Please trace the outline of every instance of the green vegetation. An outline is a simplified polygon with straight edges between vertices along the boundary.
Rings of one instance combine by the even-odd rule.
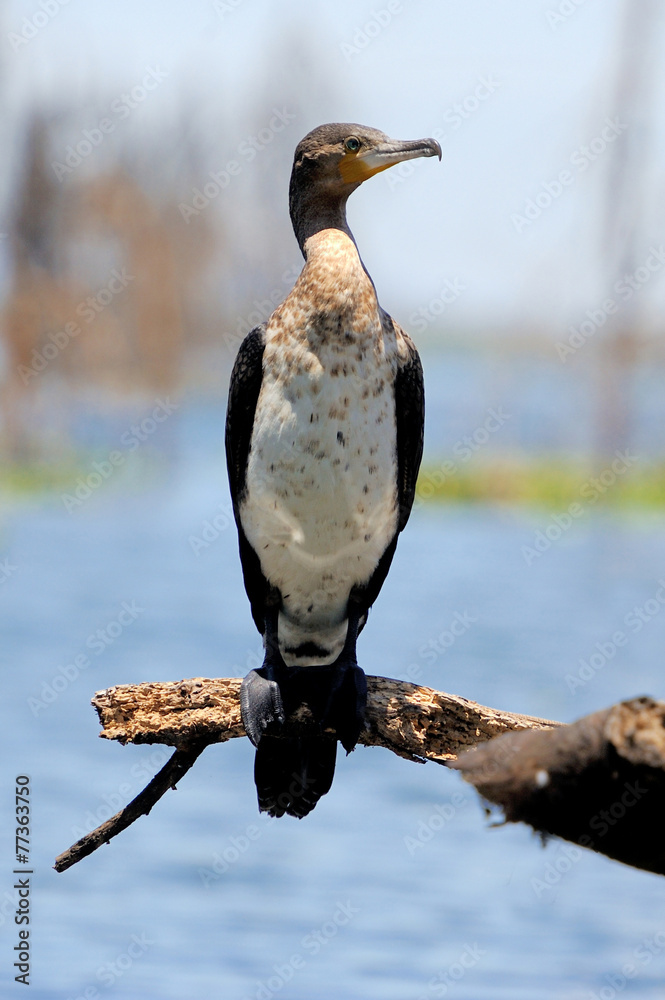
[[[11,495],[33,495],[67,488],[81,472],[80,465],[73,463],[5,463],[0,466],[0,492]]]
[[[440,465],[427,464],[422,468],[418,482],[417,495],[421,502],[454,502],[499,503],[554,507],[565,510],[571,503],[606,505],[616,507],[636,507],[665,508],[665,464],[637,465],[620,473],[613,470],[611,461],[592,468],[588,465],[574,460],[554,459],[546,461],[513,460],[508,458],[491,462],[461,465],[443,461]]]
[[[464,464],[443,460],[438,465],[430,462],[423,465],[418,482],[416,503],[480,503],[543,506],[564,510],[572,503],[620,508],[638,507],[642,508],[665,509],[665,464],[636,465],[618,473],[612,469],[612,462],[600,463],[595,469],[582,462],[558,458],[539,461],[504,457],[490,462],[471,462]],[[80,459],[58,463],[5,463],[0,469],[0,492],[13,497],[28,496],[72,489],[78,478],[90,472],[89,463]]]

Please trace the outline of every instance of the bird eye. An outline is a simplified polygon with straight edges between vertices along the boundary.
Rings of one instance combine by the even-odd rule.
[[[354,136],[346,138],[345,147],[347,151],[356,153],[359,149],[361,144],[359,139]]]

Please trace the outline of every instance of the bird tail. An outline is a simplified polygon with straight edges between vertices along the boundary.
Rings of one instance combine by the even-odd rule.
[[[307,736],[295,738],[281,738],[263,735],[257,749],[255,761],[255,778],[260,812],[267,812],[270,816],[279,817],[285,814],[301,818],[310,813],[321,797],[329,791],[333,780],[336,760],[337,739],[325,736]]]

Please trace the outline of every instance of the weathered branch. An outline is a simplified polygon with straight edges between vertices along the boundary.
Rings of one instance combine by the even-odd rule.
[[[486,799],[501,806],[508,821],[525,821],[541,832],[558,835],[627,863],[665,875],[665,847],[661,846],[659,814],[665,788],[665,704],[642,698],[620,704],[569,725],[485,707],[461,697],[382,677],[368,677],[367,727],[359,742],[368,746],[382,746],[407,759],[422,762],[429,760],[457,768]],[[174,755],[143,792],[115,816],[60,855],[54,867],[61,872],[119,833],[152,806],[192,765],[206,746],[245,735],[239,708],[240,679],[196,678],[184,681],[116,686],[97,693],[93,699],[103,728],[100,736],[124,743],[161,743],[177,747]],[[302,734],[314,725],[308,709],[303,706],[287,723],[283,735]]]
[[[56,859],[55,870],[64,871],[124,830],[140,816],[147,814],[159,798],[190,768],[206,746],[246,735],[240,717],[239,694],[241,680],[196,678],[177,682],[151,683],[116,686],[96,693],[92,701],[102,724],[101,737],[127,743],[163,743],[177,748],[170,760],[134,800],[98,828],[85,836]],[[404,682],[377,677],[368,677],[367,731],[361,737],[361,744],[386,747],[400,756],[416,761],[432,760],[443,764],[455,758],[458,751],[510,730],[558,725],[546,720],[494,710],[459,697]],[[301,731],[312,723],[307,709],[302,709],[286,724],[285,733]]]
[[[556,835],[620,861],[659,874],[665,874],[665,838],[662,831],[665,800],[665,703],[644,697],[623,702],[554,731],[508,733],[462,754],[451,766],[461,771],[485,799],[500,806],[507,821],[528,823],[539,832]]]
[[[408,759],[432,760],[441,763],[454,759],[459,751],[511,730],[558,726],[556,722],[492,709],[460,697],[401,681],[368,676],[367,730],[361,735],[360,742],[368,746],[382,746]],[[161,743],[178,746],[192,739],[203,739],[210,743],[217,743],[245,735],[240,715],[239,701],[240,679],[217,679],[196,678],[185,681],[116,686],[97,693],[92,701],[103,728],[101,737],[127,743]],[[291,731],[301,730],[308,718],[307,710],[301,710],[291,722]]]

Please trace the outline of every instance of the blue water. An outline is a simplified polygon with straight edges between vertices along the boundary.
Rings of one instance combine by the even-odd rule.
[[[116,840],[62,875],[51,870],[55,855],[137,793],[165,760],[164,748],[121,746],[100,740],[90,695],[109,684],[245,673],[260,649],[242,587],[234,529],[225,529],[196,555],[191,544],[228,498],[219,448],[153,470],[149,482],[125,469],[69,514],[57,494],[4,508],[0,553],[15,569],[0,587],[2,630],[2,814],[12,809],[13,777],[30,774],[33,794],[32,998],[227,1000],[274,997],[297,1000],[431,1000],[436,997],[508,1000],[662,997],[665,992],[665,909],[662,879],[552,841],[544,848],[526,827],[490,827],[475,795],[457,775],[433,764],[417,766],[380,749],[361,748],[340,761],[332,791],[306,820],[267,821],[257,813],[252,777],[253,751],[245,739],[209,749],[176,790]],[[655,596],[665,569],[665,520],[652,516],[610,518],[590,510],[529,566],[521,550],[549,523],[550,512],[421,506],[401,539],[394,567],[360,640],[359,657],[367,672],[412,678],[495,706],[566,721],[638,693],[661,695],[665,614]],[[0,962],[4,996],[22,995],[12,973],[12,828],[4,822],[0,842]],[[580,687],[565,680],[619,629],[627,641]],[[44,696],[76,657],[88,664],[48,704]],[[657,610],[634,631],[625,623],[635,607]],[[456,614],[467,626],[451,646],[446,634]],[[123,604],[133,609],[117,632]]]

